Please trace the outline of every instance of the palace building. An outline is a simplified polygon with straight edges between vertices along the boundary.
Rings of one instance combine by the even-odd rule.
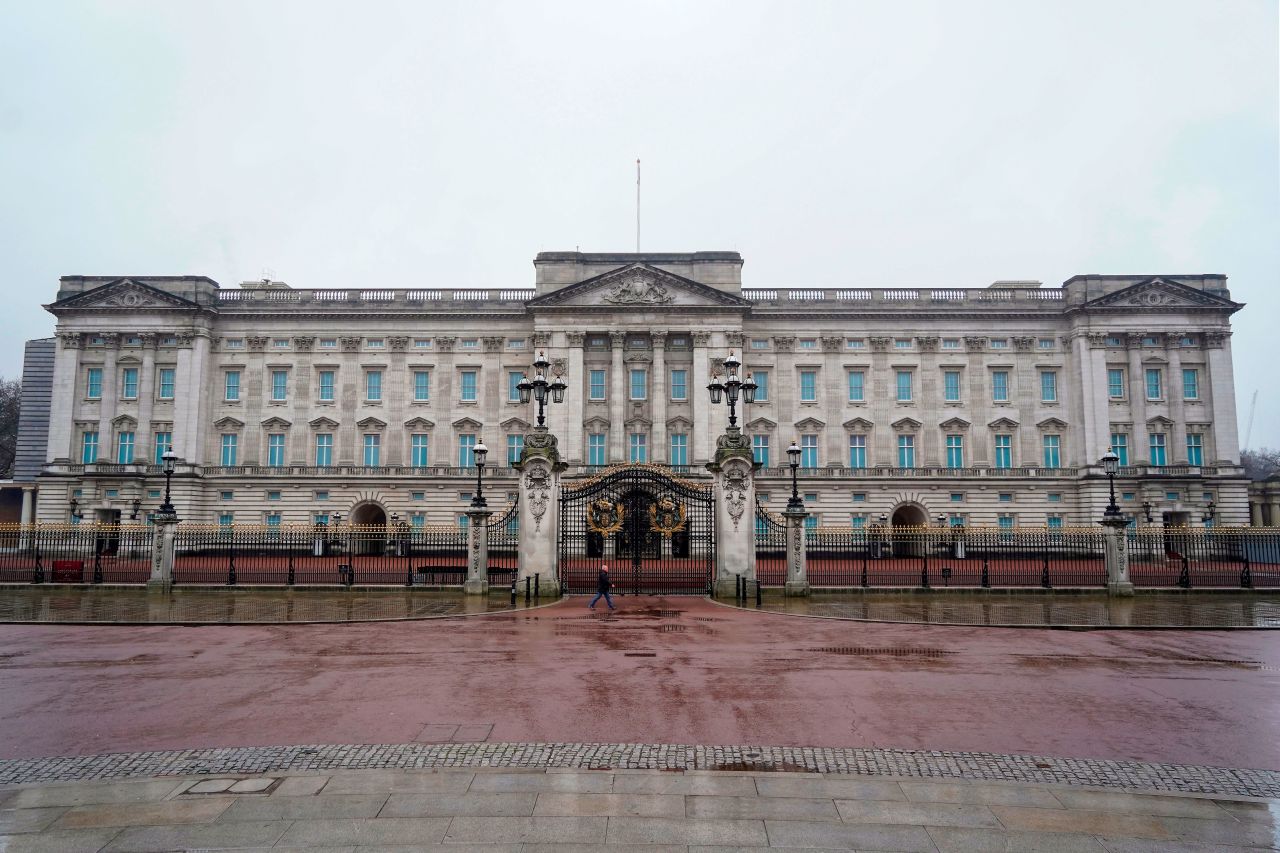
[[[23,450],[15,479],[25,486],[24,520],[124,520],[156,509],[164,484],[160,455],[170,447],[182,458],[172,484],[179,517],[192,521],[269,525],[323,522],[441,524],[462,518],[477,484],[472,449],[481,441],[490,449],[483,485],[491,507],[516,494],[515,461],[536,418],[535,403],[521,403],[517,386],[540,351],[568,385],[563,403],[547,405],[547,424],[558,439],[566,483],[620,463],[662,463],[689,479],[702,478],[728,421],[728,407],[712,404],[706,387],[732,351],[759,387],[754,401],[735,412],[760,464],[755,487],[764,505],[780,511],[792,491],[786,449],[793,441],[802,449],[798,483],[813,524],[855,527],[874,523],[1068,526],[1096,521],[1107,502],[1107,482],[1097,461],[1110,448],[1122,458],[1116,496],[1124,513],[1173,524],[1247,524],[1249,505],[1239,454],[1230,344],[1231,300],[1224,275],[1079,275],[1054,288],[1032,281],[1004,281],[973,288],[742,287],[742,259],[737,252],[610,254],[547,252],[536,256],[534,285],[492,289],[445,286],[428,280],[400,287],[297,288],[269,280],[226,287],[199,276],[65,276],[47,309],[56,319],[55,338],[29,343]]]

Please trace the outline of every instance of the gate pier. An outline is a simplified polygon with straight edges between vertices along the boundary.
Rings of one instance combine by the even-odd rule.
[[[463,585],[465,594],[484,595],[488,593],[488,520],[493,513],[487,509],[473,508],[466,513],[468,517],[468,546],[467,577]]]
[[[520,471],[518,508],[519,518],[519,570],[516,583],[522,589],[528,577],[536,580],[539,596],[554,597],[560,595],[560,584],[557,574],[557,543],[559,534],[560,474],[565,468],[559,457],[556,437],[544,426],[537,426],[526,437],[520,459],[515,465]]]
[[[737,426],[731,426],[718,438],[715,458],[706,467],[715,476],[715,514],[718,545],[716,569],[715,592],[718,597],[734,595],[738,576],[753,581],[756,577],[754,523],[755,494],[754,479],[755,462],[749,440]]]

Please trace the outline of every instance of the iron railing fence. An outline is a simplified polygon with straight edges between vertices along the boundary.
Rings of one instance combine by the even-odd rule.
[[[519,510],[518,499],[509,506],[505,512],[494,516],[487,525],[488,569],[488,581],[491,586],[510,585],[519,575]]]
[[[1244,527],[1143,527],[1128,529],[1128,550],[1130,578],[1136,586],[1193,588],[1206,587],[1228,587],[1255,588],[1280,587],[1280,529]]]
[[[459,585],[465,580],[467,561],[467,529],[455,526],[412,527],[406,524],[386,526],[186,525],[177,526],[173,584],[354,585]]]
[[[145,583],[150,577],[153,528],[144,524],[56,524],[22,525],[0,525],[0,582],[121,583]]]
[[[767,586],[783,586],[786,580],[787,570],[786,548],[787,542],[785,521],[772,514],[757,500],[755,511],[755,525],[754,529],[756,577],[760,584]]]

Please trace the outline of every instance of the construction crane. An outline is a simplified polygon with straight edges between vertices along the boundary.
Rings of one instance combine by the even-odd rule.
[[[1247,422],[1242,451],[1249,449],[1258,393],[1256,388],[1252,396]]]

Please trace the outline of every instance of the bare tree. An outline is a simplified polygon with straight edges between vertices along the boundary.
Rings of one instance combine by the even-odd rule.
[[[21,387],[20,381],[0,378],[0,478],[11,478],[16,451],[20,407]]]
[[[1280,473],[1280,450],[1265,448],[1260,448],[1256,450],[1244,450],[1241,454],[1241,462],[1247,476],[1252,480],[1263,480],[1270,476]]]

